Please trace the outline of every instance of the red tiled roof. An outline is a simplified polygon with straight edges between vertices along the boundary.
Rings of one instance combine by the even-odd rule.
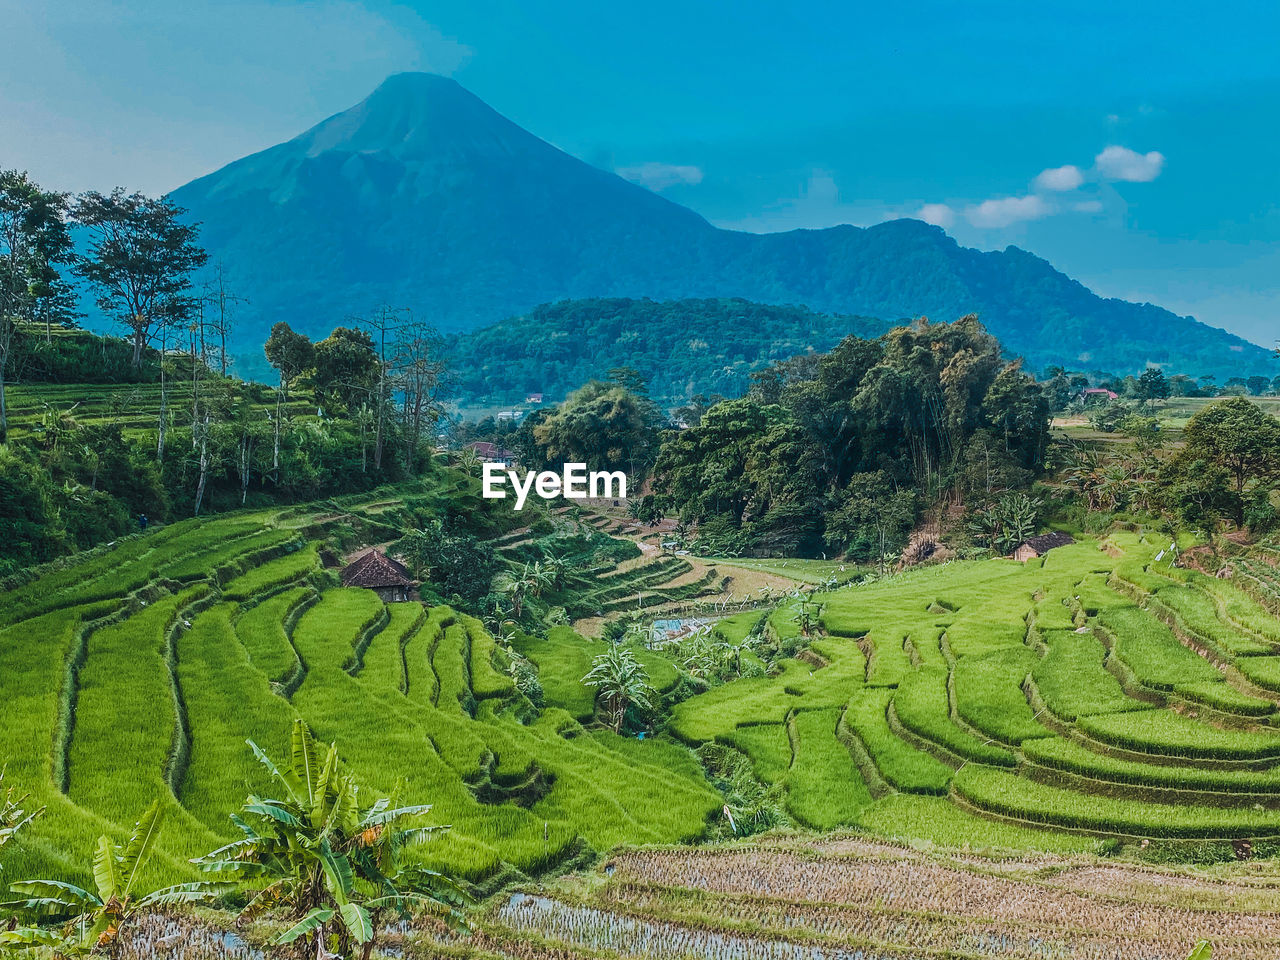
[[[473,450],[483,459],[490,460],[503,460],[514,459],[515,455],[512,451],[499,447],[495,443],[488,441],[475,441],[465,445]]]

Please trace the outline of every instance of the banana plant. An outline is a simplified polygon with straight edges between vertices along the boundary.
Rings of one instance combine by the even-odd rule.
[[[274,939],[277,946],[293,944],[300,955],[319,954],[323,946],[342,957],[352,956],[357,946],[366,959],[374,948],[381,916],[389,909],[406,916],[409,905],[427,909],[449,921],[459,922],[463,897],[455,883],[437,872],[402,863],[402,854],[437,837],[449,827],[419,825],[431,805],[400,806],[395,796],[362,807],[354,777],[341,771],[336,745],[321,746],[301,720],[295,720],[291,735],[290,763],[279,767],[253,741],[246,742],[284,791],[282,800],[250,796],[232,821],[244,836],[194,861],[203,871],[237,882],[252,895],[240,918],[246,921],[281,910],[291,925]]]
[[[92,861],[94,892],[59,880],[29,880],[13,883],[10,891],[26,898],[4,903],[0,907],[36,917],[67,918],[60,927],[27,926],[0,932],[0,946],[13,949],[40,948],[52,950],[55,956],[79,956],[97,950],[113,956],[118,950],[123,932],[135,917],[157,907],[212,900],[231,890],[226,884],[190,883],[171,886],[144,895],[138,894],[139,880],[153,852],[164,818],[164,808],[158,800],[149,807],[137,823],[130,839],[123,845],[113,843],[109,836],[100,836]]]
[[[0,850],[4,847],[16,834],[44,811],[42,807],[28,813],[23,807],[28,795],[17,795],[11,786],[4,793],[0,805]],[[5,772],[0,769],[0,787],[3,787]]]

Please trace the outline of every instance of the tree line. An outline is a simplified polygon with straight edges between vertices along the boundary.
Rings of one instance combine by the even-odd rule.
[[[222,264],[212,264],[199,243],[199,231],[170,200],[117,190],[74,195],[45,190],[24,173],[0,170],[0,532],[9,536],[1,573],[127,533],[143,517],[160,520],[246,504],[252,499],[297,500],[362,489],[420,473],[430,462],[432,434],[449,382],[439,334],[408,310],[384,306],[361,318],[349,318],[317,343],[278,323],[264,349],[280,380],[276,389],[240,380],[230,370],[228,344],[237,312],[245,307]],[[78,405],[48,410],[17,443],[11,441],[7,391],[15,368],[31,379],[91,382],[110,380],[147,384],[130,411],[127,399],[97,418],[77,414]],[[124,339],[58,332],[76,325],[81,290],[122,330]]]

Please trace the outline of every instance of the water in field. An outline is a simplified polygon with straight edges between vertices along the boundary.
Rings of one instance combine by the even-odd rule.
[[[608,949],[623,955],[679,958],[695,956],[716,960],[891,960],[886,955],[857,948],[844,948],[779,940],[756,939],[616,914],[588,907],[568,904],[549,898],[516,892],[499,911],[498,920],[516,930],[537,932],[547,937],[595,950]]]
[[[124,960],[149,960],[163,958],[170,960],[266,960],[266,954],[261,950],[245,942],[236,932],[206,925],[187,915],[152,914],[142,918],[130,928],[123,944],[121,955]]]

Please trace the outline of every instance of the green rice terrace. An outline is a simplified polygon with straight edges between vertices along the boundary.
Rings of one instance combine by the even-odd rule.
[[[512,570],[534,559],[540,538],[560,537],[575,562],[537,602],[565,608],[565,622],[593,629],[623,611],[720,617],[712,630],[669,644],[623,638],[657,697],[644,737],[617,735],[584,679],[608,644],[566,624],[534,636],[421,602],[386,603],[372,590],[339,586],[340,549],[395,540],[409,514],[440,491],[402,490],[176,523],[49,566],[0,600],[0,761],[26,809],[45,808],[2,852],[5,883],[28,876],[89,885],[100,835],[123,844],[157,798],[166,816],[139,881],[143,889],[208,879],[195,860],[238,839],[242,827],[229,818],[249,796],[271,796],[273,776],[248,743],[284,757],[300,719],[367,795],[432,806],[429,821],[450,829],[410,853],[416,864],[454,876],[477,907],[462,930],[426,918],[396,927],[382,949],[409,956],[829,958],[909,957],[924,942],[937,957],[1182,957],[1198,936],[1214,938],[1218,957],[1275,957],[1280,948],[1271,855],[1280,839],[1280,554],[1255,547],[1221,580],[1172,565],[1169,535],[1122,530],[1055,549],[1025,564],[1003,559],[949,562],[823,591],[830,565],[701,561],[661,553],[639,532],[598,514],[538,535],[514,529],[493,544]],[[187,956],[263,956],[258,926],[237,928],[217,907],[148,917],[122,946],[123,956],[156,956],[154,943],[182,944]],[[1193,886],[1160,864],[1199,861],[1205,883]],[[538,672],[539,704],[514,679],[522,663]]]

